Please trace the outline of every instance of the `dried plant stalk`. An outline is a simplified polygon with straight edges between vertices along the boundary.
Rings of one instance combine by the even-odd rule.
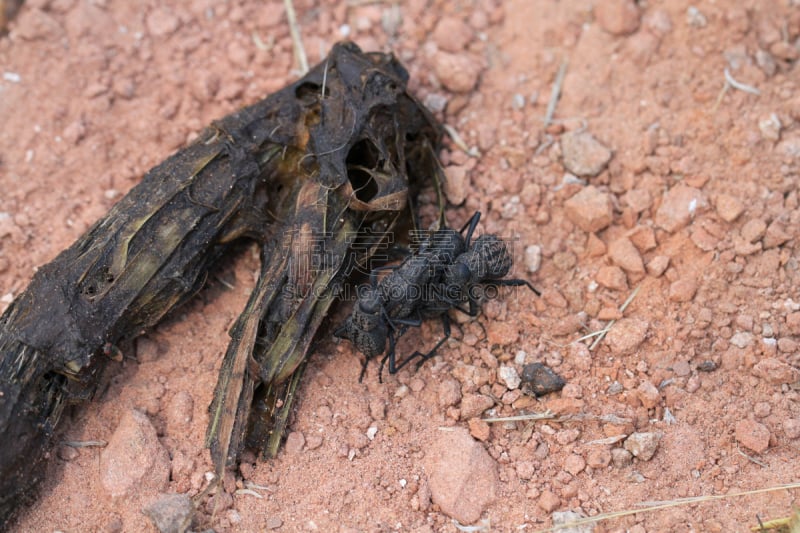
[[[214,400],[208,440],[219,469],[236,457],[247,425],[267,428],[270,422],[250,420],[250,404],[258,387],[273,391],[297,381],[295,373],[348,270],[372,251],[352,246],[352,237],[368,227],[373,235],[387,231],[407,204],[410,187],[432,173],[433,149],[440,140],[440,128],[405,88],[408,74],[391,55],[362,53],[355,44],[336,44],[329,56],[296,83],[211,125],[192,143],[150,171],[112,210],[72,246],[38,271],[29,286],[0,318],[0,525],[41,477],[43,458],[65,405],[91,397],[100,373],[117,344],[140,334],[201,288],[211,267],[243,236],[262,242],[262,270],[256,289],[234,328]],[[307,250],[320,244],[330,252],[321,265],[305,262]]]

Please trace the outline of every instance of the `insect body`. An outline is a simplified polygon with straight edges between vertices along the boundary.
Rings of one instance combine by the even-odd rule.
[[[503,240],[494,235],[483,235],[472,241],[472,237],[480,217],[480,212],[476,212],[459,232],[446,228],[433,233],[416,254],[409,257],[397,268],[388,267],[392,271],[378,283],[377,278],[378,268],[371,273],[369,285],[359,298],[350,317],[334,334],[339,337],[348,339],[366,356],[360,379],[362,379],[369,359],[385,352],[380,368],[388,361],[390,374],[394,373],[419,356],[418,366],[434,355],[436,351],[450,336],[450,324],[447,312],[454,308],[473,316],[477,315],[479,304],[476,288],[483,286],[526,286],[539,294],[527,281],[519,279],[502,279],[511,270],[512,258]],[[445,336],[427,353],[416,352],[398,363],[395,352],[396,341],[409,327],[421,325],[422,318],[441,317]],[[468,308],[461,307],[466,303]]]
[[[432,233],[420,246],[419,250],[396,267],[380,267],[371,272],[369,285],[362,290],[351,314],[343,325],[333,333],[337,337],[349,339],[366,357],[360,379],[363,379],[367,362],[372,358],[385,352],[380,368],[388,361],[390,374],[398,371],[405,363],[397,365],[395,355],[395,341],[408,327],[421,325],[422,319],[419,309],[425,305],[426,289],[443,276],[445,270],[467,247],[461,233],[449,228],[442,228]],[[378,273],[387,269],[390,273],[378,282]],[[479,215],[473,217],[476,223]]]
[[[504,241],[495,235],[489,234],[482,235],[470,244],[471,232],[466,235],[467,250],[456,258],[454,262],[447,266],[440,281],[432,286],[428,292],[430,297],[425,300],[419,310],[424,318],[441,317],[444,335],[430,351],[425,354],[417,351],[402,363],[406,364],[419,356],[418,367],[435,355],[436,350],[451,336],[450,322],[448,311],[453,308],[472,316],[477,316],[480,300],[487,288],[495,288],[499,286],[526,286],[536,294],[541,295],[528,281],[520,279],[503,279],[509,272],[513,263],[512,257]],[[468,309],[463,307],[464,302],[468,304]]]

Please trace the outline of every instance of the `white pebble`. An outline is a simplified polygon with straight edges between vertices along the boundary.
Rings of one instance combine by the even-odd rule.
[[[531,245],[525,248],[525,260],[526,270],[530,273],[535,273],[540,269],[542,260],[542,248],[537,245]]]
[[[777,141],[780,139],[780,135],[782,128],[781,122],[778,116],[774,112],[759,121],[758,126],[763,137],[768,140]]]
[[[703,13],[699,9],[694,6],[689,6],[687,10],[687,22],[690,26],[698,28],[705,27],[707,24],[707,19]]]
[[[517,389],[520,385],[521,379],[517,371],[514,367],[504,366],[498,367],[498,379],[505,384],[508,389],[511,390]]]
[[[740,348],[745,348],[751,345],[753,340],[751,334],[747,332],[739,332],[731,336],[730,343]]]

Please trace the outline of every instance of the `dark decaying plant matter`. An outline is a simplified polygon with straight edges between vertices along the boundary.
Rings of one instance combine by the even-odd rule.
[[[362,53],[356,45],[337,44],[326,59],[300,80],[265,99],[213,123],[194,142],[151,170],[111,211],[74,244],[38,271],[29,285],[0,318],[0,525],[43,475],[43,458],[66,405],[92,397],[100,372],[119,343],[139,335],[200,289],[210,270],[240,238],[251,237],[262,245],[260,277],[243,313],[233,327],[212,404],[207,438],[218,472],[234,462],[245,443],[274,454],[286,422],[290,400],[315,333],[352,267],[365,263],[397,221],[404,218],[409,196],[422,180],[437,173],[435,153],[440,137],[439,127],[406,89],[407,73],[391,54]]]

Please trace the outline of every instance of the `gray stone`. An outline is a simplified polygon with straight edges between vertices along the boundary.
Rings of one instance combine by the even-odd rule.
[[[103,487],[113,497],[121,497],[134,496],[140,493],[164,491],[168,485],[170,469],[169,455],[158,439],[156,431],[146,415],[136,410],[130,409],[123,413],[117,428],[109,440],[108,446],[100,453],[100,476]]]
[[[478,520],[486,508],[494,501],[498,486],[497,465],[482,446],[470,436],[467,430],[462,428],[456,428],[452,430],[442,431],[426,457],[427,463],[426,468],[429,473],[428,480],[432,501],[440,507],[443,513],[457,520],[462,524],[469,524]]]
[[[663,434],[655,432],[643,432],[641,433],[633,433],[624,441],[624,448],[630,452],[635,457],[643,461],[649,461],[654,456]]]
[[[561,146],[564,166],[570,172],[578,176],[596,176],[606,167],[612,156],[612,152],[589,133],[585,131],[566,132],[561,138]]]
[[[149,517],[158,530],[162,533],[183,533],[187,531],[191,525],[195,509],[191,499],[186,494],[162,494],[158,499],[143,509],[143,513]]]

